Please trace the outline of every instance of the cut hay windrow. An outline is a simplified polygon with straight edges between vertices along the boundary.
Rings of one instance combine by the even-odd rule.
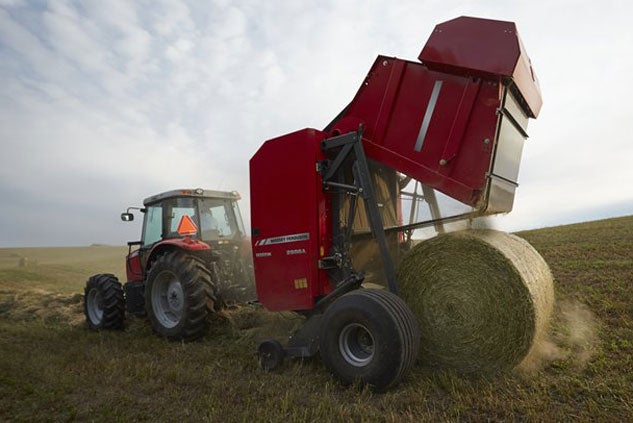
[[[67,295],[52,293],[41,290],[27,290],[23,291],[4,291],[0,292],[0,317],[8,318],[14,321],[30,321],[39,320],[46,323],[64,323],[73,326],[79,326],[84,324],[85,320],[82,303],[83,297],[81,294]]]
[[[454,369],[467,373],[491,373],[513,368],[529,355],[533,346],[545,335],[554,303],[553,280],[548,265],[531,245],[517,236],[492,230],[470,230],[450,233],[422,242],[414,247],[401,262],[398,269],[398,279],[401,295],[411,308],[418,319],[421,335],[421,359],[424,364]]]

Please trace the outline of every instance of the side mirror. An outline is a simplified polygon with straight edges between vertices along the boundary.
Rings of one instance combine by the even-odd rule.
[[[127,213],[127,212],[121,214],[121,220],[124,221],[128,222],[129,221],[133,221],[134,219],[134,215],[131,213]]]

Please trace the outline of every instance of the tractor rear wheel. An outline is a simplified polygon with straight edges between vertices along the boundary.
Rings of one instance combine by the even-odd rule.
[[[145,301],[147,314],[156,333],[171,340],[193,341],[201,338],[208,332],[210,315],[215,311],[216,301],[216,295],[211,272],[202,261],[197,258],[179,251],[173,251],[160,256],[152,265],[149,271],[145,288]]]
[[[84,312],[89,328],[94,330],[111,329],[121,329],[124,327],[125,311],[125,301],[122,287],[116,276],[109,274],[100,274],[90,277],[86,284],[84,295]]]
[[[356,383],[369,386],[375,390],[380,391],[396,384],[412,367],[417,357],[419,348],[419,330],[414,316],[403,300],[388,291],[368,289],[358,289],[342,296],[325,311],[320,339],[320,352],[322,360],[328,369],[345,385]]]

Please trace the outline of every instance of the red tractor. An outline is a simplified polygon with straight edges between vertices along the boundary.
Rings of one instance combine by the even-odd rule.
[[[391,245],[410,239],[412,230],[426,226],[440,228],[449,221],[509,212],[512,208],[522,150],[527,136],[527,121],[537,116],[542,105],[539,85],[514,23],[463,17],[437,25],[416,62],[379,55],[351,103],[323,130],[308,128],[266,141],[250,160],[252,243],[258,300],[271,311],[295,310],[307,317],[303,326],[290,337],[285,347],[275,340],[263,341],[259,347],[260,364],[266,369],[277,368],[285,357],[309,357],[318,354],[331,372],[344,383],[360,382],[381,390],[398,382],[413,364],[418,354],[419,339],[418,326],[407,304],[399,297]],[[378,278],[388,290],[366,289],[361,286],[373,261],[382,274]],[[459,204],[463,211],[442,210],[437,201],[440,197]],[[430,217],[415,219],[418,201],[428,202]],[[363,258],[356,253],[369,242],[375,253]],[[405,219],[403,201],[411,202],[409,219]]]
[[[204,336],[209,326],[209,315],[215,311],[228,299],[237,299],[252,283],[252,271],[250,243],[245,233],[238,205],[239,195],[235,192],[225,192],[196,189],[184,189],[162,193],[145,199],[143,208],[131,207],[120,217],[125,221],[133,221],[135,216],[129,211],[135,209],[143,213],[144,218],[141,241],[128,242],[130,250],[126,260],[127,281],[123,286],[113,274],[100,274],[91,277],[86,283],[84,309],[90,329],[119,329],[123,327],[126,311],[131,314],[148,316],[156,333],[169,339],[192,341]]]

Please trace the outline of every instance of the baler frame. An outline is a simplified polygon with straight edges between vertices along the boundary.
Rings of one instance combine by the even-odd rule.
[[[328,270],[329,277],[335,285],[335,289],[317,301],[314,308],[304,313],[307,317],[306,322],[289,339],[288,346],[282,347],[279,343],[274,347],[283,349],[279,362],[268,365],[271,369],[280,365],[284,355],[303,358],[314,356],[318,351],[319,334],[322,329],[321,318],[326,308],[343,295],[360,287],[364,279],[363,273],[355,270],[352,265],[349,251],[353,224],[356,214],[356,203],[359,195],[365,204],[369,219],[370,229],[379,249],[389,290],[397,296],[398,290],[396,281],[394,264],[389,253],[384,228],[379,210],[367,160],[362,144],[363,128],[361,124],[358,130],[326,139],[321,142],[321,149],[325,152],[333,152],[333,159],[320,162],[317,169],[323,175],[323,190],[332,192],[334,214],[332,221],[333,240],[332,255],[319,259],[319,268]],[[340,224],[340,204],[342,195],[352,195],[345,227]],[[355,181],[350,185],[343,182],[343,173],[349,160],[353,160],[351,166]],[[272,347],[271,341],[265,341],[266,347]],[[340,193],[331,191],[334,189],[341,189]]]
[[[349,243],[351,239],[353,224],[355,218],[358,195],[364,200],[366,207],[370,229],[373,237],[378,245],[381,257],[383,261],[385,276],[390,291],[397,295],[398,291],[393,263],[389,254],[383,223],[378,206],[367,160],[362,143],[363,129],[362,124],[356,132],[351,132],[321,141],[321,148],[326,153],[340,148],[334,159],[328,163],[324,163],[322,167],[323,182],[324,190],[330,190],[334,188],[344,188],[344,193],[334,193],[332,209],[333,213],[332,223],[333,243],[333,249],[343,255],[345,263],[352,263],[349,254]],[[340,226],[341,194],[352,194],[345,228]],[[354,185],[347,185],[343,183],[344,163],[353,157],[354,161],[351,165],[354,181]],[[351,265],[339,267],[345,272],[351,271]],[[331,278],[336,282],[336,272],[332,272]],[[323,258],[320,263],[324,262]]]

